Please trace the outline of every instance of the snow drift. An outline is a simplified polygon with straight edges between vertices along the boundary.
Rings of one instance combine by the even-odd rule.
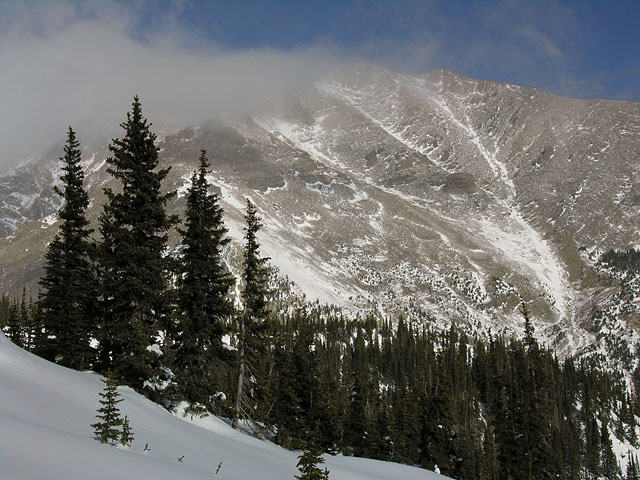
[[[100,376],[91,372],[78,372],[55,365],[18,348],[0,332],[0,476],[5,480],[27,480],[142,479],[243,479],[280,480],[295,477],[298,452],[288,451],[268,442],[259,440],[232,429],[219,418],[207,418],[195,424],[171,414],[127,387],[118,388],[124,401],[119,404],[122,415],[127,414],[136,438],[129,448],[118,448],[102,444],[94,438],[90,424],[94,423],[99,393],[103,387]],[[386,462],[342,456],[325,456],[331,480],[400,479],[436,480],[444,477],[422,469]],[[214,473],[222,461],[219,474]],[[143,451],[148,443],[149,451]]]

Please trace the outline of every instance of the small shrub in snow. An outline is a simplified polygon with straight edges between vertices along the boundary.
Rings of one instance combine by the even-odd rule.
[[[296,475],[295,478],[299,480],[328,480],[329,476],[329,472],[326,468],[322,471],[319,467],[324,461],[319,450],[312,446],[308,446],[303,449],[301,454],[298,458],[299,460],[297,464],[300,475]]]
[[[122,423],[122,430],[120,438],[120,442],[123,446],[127,446],[131,444],[134,439],[134,435],[131,429],[129,424],[127,415],[125,416]]]

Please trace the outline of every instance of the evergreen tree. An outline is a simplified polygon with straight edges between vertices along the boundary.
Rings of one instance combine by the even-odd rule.
[[[521,312],[525,320],[525,344],[527,348],[531,348],[536,345],[536,341],[534,335],[534,331],[528,309],[524,300],[521,304]]]
[[[24,311],[21,315],[24,319],[25,341],[25,347],[29,350],[36,354],[39,354],[38,350],[43,338],[42,326],[39,322],[39,318],[37,305],[30,296],[28,302],[24,301]],[[26,289],[23,288],[23,300],[26,295]]]
[[[351,374],[351,378],[349,379],[350,401],[350,406],[347,418],[347,424],[345,429],[347,433],[346,441],[353,450],[353,455],[361,457],[366,456],[371,440],[369,433],[367,413],[367,406],[369,402],[369,366],[367,365],[365,341],[362,330],[358,329],[352,348],[351,363],[352,361]]]
[[[4,331],[8,325],[9,310],[11,303],[8,295],[3,293],[0,297],[0,330]]]
[[[499,468],[498,455],[493,428],[490,426],[484,430],[483,455],[481,470],[481,478],[484,480],[499,480]]]
[[[319,466],[324,462],[320,452],[314,446],[306,446],[298,458],[299,460],[297,464],[300,475],[296,475],[295,478],[301,480],[328,480],[329,476],[329,472],[327,469],[321,470]]]
[[[39,301],[40,318],[48,339],[38,348],[40,354],[65,366],[77,369],[86,369],[91,366],[95,352],[90,345],[90,338],[94,329],[91,319],[95,317],[96,292],[91,257],[92,247],[89,240],[92,230],[88,228],[89,223],[85,215],[89,200],[88,195],[83,187],[84,175],[80,164],[81,154],[75,132],[69,126],[64,151],[64,156],[59,159],[63,162],[62,188],[54,187],[55,192],[64,199],[64,205],[58,213],[61,222],[58,233],[49,245],[45,254],[46,263],[44,267],[45,272],[40,281],[42,289]]]
[[[640,480],[640,473],[638,469],[638,465],[634,455],[631,454],[631,452],[628,452],[628,458],[626,470],[625,480]]]
[[[114,139],[109,147],[112,154],[107,160],[109,173],[122,184],[118,192],[108,188],[104,190],[107,200],[100,218],[100,230],[102,237],[98,252],[102,296],[102,320],[99,338],[101,367],[111,367],[117,379],[141,392],[145,382],[154,380],[159,364],[157,349],[150,348],[156,341],[157,331],[166,327],[168,306],[166,293],[169,279],[169,261],[166,255],[168,231],[177,219],[166,214],[166,203],[173,193],[161,194],[161,184],[170,168],[158,169],[158,149],[155,144],[156,137],[150,130],[150,125],[143,116],[139,100],[136,95],[126,121],[121,125],[125,132],[123,139]]]
[[[421,444],[422,454],[422,465],[432,470],[437,466],[443,475],[450,475],[453,471],[454,433],[453,429],[454,421],[452,417],[454,413],[452,385],[446,366],[445,352],[440,355],[437,365],[436,380],[433,391],[423,406],[422,431],[422,440]]]
[[[263,227],[254,204],[247,198],[245,218],[246,225],[245,230],[244,258],[243,289],[242,295],[244,306],[244,315],[248,320],[246,325],[249,331],[262,331],[264,326],[258,321],[266,319],[268,313],[267,296],[269,292],[268,285],[268,278],[267,257],[260,257],[260,245],[257,239],[257,232]],[[257,344],[259,340],[258,336],[252,336],[250,343]]]
[[[270,417],[275,425],[277,425],[276,440],[278,444],[288,448],[299,448],[299,444],[304,427],[299,420],[306,414],[302,411],[298,385],[296,385],[297,376],[293,353],[293,340],[288,334],[286,339],[279,340],[275,350],[275,361],[277,388],[275,392],[276,398]]]
[[[264,378],[257,369],[265,362],[259,363],[260,358],[264,358],[270,347],[267,319],[268,313],[267,298],[268,292],[268,272],[266,264],[269,258],[261,257],[259,250],[260,246],[256,235],[263,225],[258,217],[255,205],[248,198],[245,217],[246,222],[243,253],[244,269],[242,278],[243,288],[242,296],[243,302],[243,310],[239,318],[238,335],[238,373],[235,410],[232,425],[236,429],[243,407],[246,414],[254,409],[248,398],[248,393],[245,387],[245,383],[249,377],[247,370],[249,365],[254,369],[249,373],[259,381],[260,377]]]
[[[601,472],[607,479],[616,479],[619,469],[616,457],[613,451],[612,444],[606,423],[603,421],[601,425],[600,439],[601,451]]]
[[[8,308],[6,333],[8,338],[15,344],[20,347],[24,347],[25,343],[24,327],[20,321],[20,317],[19,308],[17,302],[13,301]]]
[[[550,384],[550,370],[547,356],[539,347],[533,336],[533,328],[525,304],[522,303],[522,312],[525,319],[526,371],[521,373],[525,375],[521,385],[525,423],[527,456],[529,467],[528,477],[532,479],[543,479],[551,475],[555,478],[552,447],[552,435],[551,428],[552,407],[550,399],[552,392],[552,388]]]
[[[114,446],[121,437],[121,433],[118,427],[122,426],[122,421],[117,404],[124,400],[119,398],[119,394],[117,391],[117,382],[110,370],[108,370],[106,378],[102,380],[105,385],[103,391],[98,394],[102,399],[98,401],[102,406],[97,410],[99,422],[91,425],[94,429],[94,434],[99,437],[102,443],[108,443]]]
[[[30,310],[27,305],[26,294],[26,287],[23,287],[19,309],[18,318],[19,323],[22,327],[23,335],[23,348],[27,350],[31,350],[32,339],[32,335],[30,321],[31,319]]]
[[[177,322],[175,339],[178,344],[174,359],[174,371],[180,395],[191,404],[188,410],[194,410],[197,404],[208,407],[211,398],[221,387],[221,376],[226,354],[222,344],[222,337],[227,331],[227,323],[234,310],[228,294],[235,281],[225,266],[222,256],[222,247],[230,241],[225,236],[227,230],[223,224],[223,211],[219,204],[219,195],[209,193],[209,184],[206,177],[209,172],[206,151],[201,150],[199,170],[193,173],[187,196],[187,205],[185,215],[185,229],[180,229],[183,251],[177,294],[180,314]]]
[[[636,418],[632,405],[633,401],[631,397],[625,394],[622,400],[622,407],[619,416],[619,421],[622,425],[623,435],[621,439],[622,441],[625,435],[631,444],[636,447],[638,446],[638,439],[636,429],[637,425]]]
[[[120,441],[121,445],[126,446],[130,445],[134,439],[134,434],[130,427],[127,415],[126,414],[122,422],[122,430],[120,436]]]
[[[601,458],[600,449],[600,437],[596,418],[587,416],[585,423],[586,446],[585,459],[587,470],[594,475],[600,475],[600,462]]]

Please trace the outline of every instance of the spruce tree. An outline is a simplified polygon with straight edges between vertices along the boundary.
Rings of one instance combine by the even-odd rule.
[[[112,156],[107,159],[109,173],[122,184],[118,192],[108,188],[104,189],[107,200],[100,218],[100,230],[102,237],[98,252],[102,297],[101,307],[103,315],[99,337],[101,368],[110,367],[118,380],[141,391],[145,382],[154,380],[159,364],[157,349],[149,348],[155,343],[158,331],[165,326],[167,314],[167,291],[169,276],[169,261],[166,255],[168,231],[176,219],[168,215],[164,206],[173,193],[161,194],[161,185],[170,168],[156,170],[158,163],[158,149],[155,144],[156,137],[150,130],[150,125],[143,116],[139,99],[136,95],[126,121],[121,124],[125,134],[122,139],[114,139],[109,147]]]
[[[306,446],[298,458],[299,460],[297,464],[300,475],[296,475],[295,478],[299,480],[328,480],[329,476],[329,472],[326,468],[322,471],[319,467],[324,461],[319,450],[313,446]]]
[[[122,446],[129,446],[133,442],[134,438],[134,434],[130,426],[127,415],[126,414],[122,422],[122,429],[119,440]]]
[[[4,331],[8,324],[8,318],[9,310],[11,303],[8,295],[3,293],[0,297],[0,330]]]
[[[9,339],[15,344],[20,347],[23,348],[25,344],[24,326],[21,324],[20,319],[19,307],[15,299],[10,305],[8,311],[6,334]]]
[[[100,420],[90,426],[94,428],[94,434],[104,443],[115,445],[121,437],[121,433],[119,428],[122,424],[122,421],[117,404],[124,400],[120,399],[117,390],[117,382],[110,370],[108,370],[106,378],[102,380],[105,385],[103,391],[99,393],[101,407],[97,410],[98,414],[95,416]]]
[[[588,471],[594,475],[598,475],[601,473],[600,468],[601,455],[600,444],[600,433],[598,430],[598,425],[596,419],[592,416],[587,415],[585,419],[585,465]]]
[[[601,425],[600,439],[601,457],[601,474],[609,479],[616,479],[619,469],[616,457],[613,451],[612,444],[607,426],[604,420]]]
[[[637,462],[634,455],[629,451],[628,454],[628,458],[625,477],[625,480],[640,480],[640,471],[639,473]]]
[[[23,348],[30,351],[32,344],[32,333],[30,324],[31,320],[30,310],[27,305],[26,294],[26,287],[23,287],[22,292],[18,316],[19,322],[22,327],[23,333]]]
[[[450,475],[453,471],[454,467],[452,459],[453,455],[453,415],[455,411],[453,407],[454,402],[450,377],[447,370],[444,352],[438,358],[434,389],[429,398],[423,406],[422,417],[422,438],[421,447],[422,465],[432,470],[436,465],[443,475]]]
[[[174,370],[180,396],[189,402],[188,412],[199,413],[198,409],[206,408],[210,404],[210,399],[221,387],[221,377],[226,356],[221,337],[228,331],[227,323],[234,310],[228,294],[235,281],[225,265],[222,255],[222,249],[230,240],[224,236],[228,232],[223,223],[223,211],[219,203],[219,195],[209,192],[210,185],[206,177],[209,172],[206,151],[201,150],[199,170],[193,173],[187,196],[184,229],[179,229],[182,239],[183,253],[177,292],[179,311],[175,338],[177,345],[174,360]]]
[[[534,336],[534,330],[528,309],[524,300],[521,304],[521,313],[525,321],[525,344],[528,350],[529,349],[536,347],[537,343]]]
[[[481,471],[481,478],[488,480],[499,480],[499,468],[498,455],[493,428],[492,426],[487,426],[484,431],[483,452]]]
[[[257,239],[257,232],[263,227],[255,206],[248,198],[245,216],[246,225],[245,230],[244,258],[243,289],[242,295],[244,307],[244,315],[249,321],[246,327],[251,331],[262,331],[262,326],[258,324],[260,320],[265,319],[268,313],[267,296],[269,292],[268,285],[268,278],[267,257],[262,257],[260,253],[260,245]],[[251,343],[257,344],[259,340],[253,336]]]
[[[24,302],[25,308],[24,307],[25,312],[21,315],[24,319],[26,347],[35,354],[38,354],[38,349],[41,343],[43,335],[42,327],[38,313],[37,303],[34,303],[33,299],[30,295],[28,302]],[[26,294],[26,289],[23,289],[23,299]]]
[[[44,344],[39,346],[40,354],[65,366],[77,369],[88,369],[92,364],[95,352],[90,345],[90,338],[95,328],[91,321],[95,314],[96,292],[91,258],[92,246],[88,238],[92,232],[85,214],[89,201],[88,195],[83,186],[84,176],[80,163],[81,154],[75,132],[69,126],[63,157],[59,158],[63,163],[62,187],[54,187],[55,192],[64,199],[64,205],[58,213],[61,222],[58,234],[49,245],[45,255],[46,263],[44,267],[45,272],[40,281],[42,289],[39,301],[40,319],[47,335]]]
[[[254,377],[259,379],[260,375],[256,369],[261,355],[265,353],[269,346],[266,342],[268,334],[268,326],[266,322],[268,314],[267,298],[268,290],[268,272],[266,263],[269,259],[260,255],[260,246],[256,235],[263,225],[258,217],[255,205],[248,198],[245,216],[246,225],[245,230],[243,257],[244,269],[242,278],[243,288],[242,296],[243,304],[243,310],[238,321],[238,372],[235,410],[232,426],[237,428],[239,418],[244,407],[245,412],[253,410],[253,405],[247,405],[248,399],[245,383],[249,377],[247,370],[248,365],[254,365],[254,371],[250,372]]]

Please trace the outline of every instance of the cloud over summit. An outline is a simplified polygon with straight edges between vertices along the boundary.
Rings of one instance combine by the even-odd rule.
[[[284,51],[271,48],[232,50],[210,42],[203,42],[169,22],[148,30],[142,39],[131,29],[133,13],[125,9],[99,10],[83,16],[80,9],[70,4],[49,5],[45,3],[29,14],[13,11],[14,22],[0,25],[0,64],[4,73],[0,76],[0,90],[3,94],[3,106],[0,112],[0,170],[42,151],[63,138],[68,123],[78,131],[79,137],[100,131],[111,131],[122,121],[134,94],[140,95],[145,113],[150,119],[179,125],[199,122],[218,115],[249,110],[335,67],[339,61],[326,47],[314,45]]]

